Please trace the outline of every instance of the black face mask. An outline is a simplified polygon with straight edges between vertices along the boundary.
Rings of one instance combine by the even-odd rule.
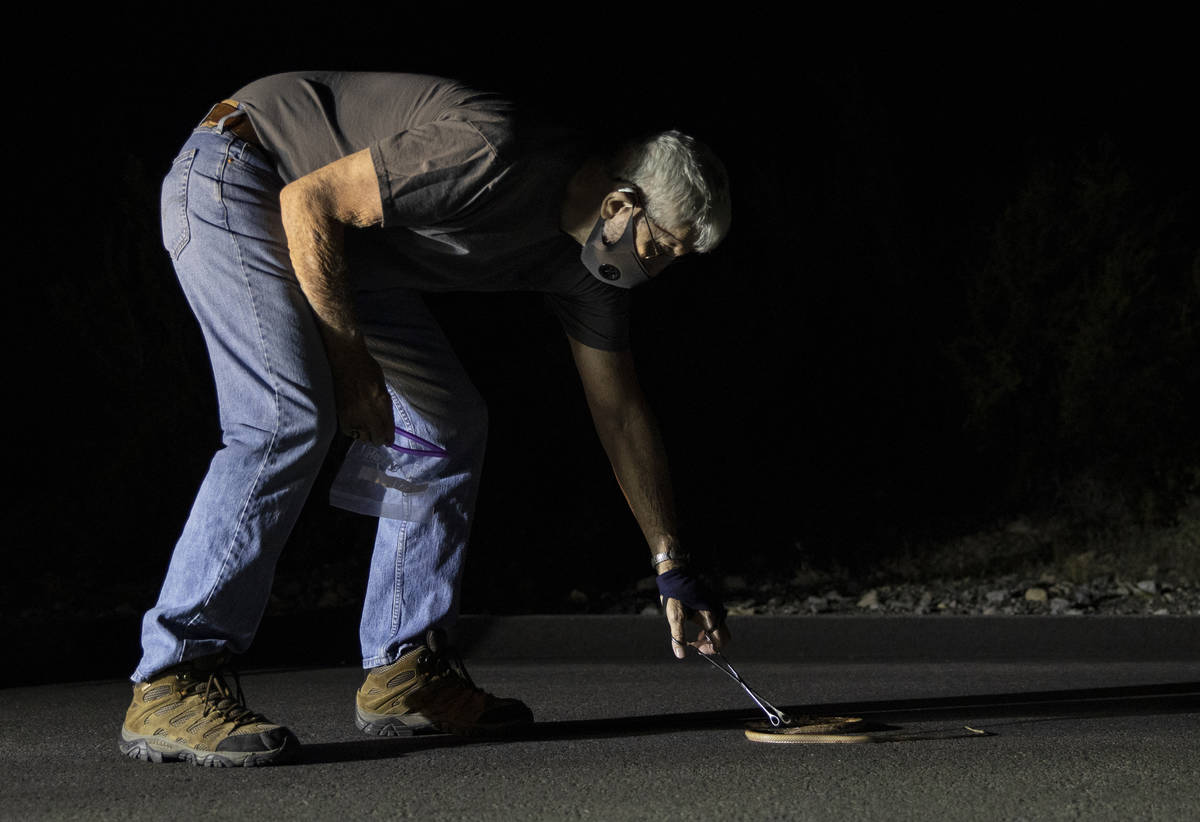
[[[650,277],[636,248],[635,220],[631,215],[621,237],[610,245],[605,243],[603,238],[604,218],[598,219],[587,241],[583,246],[580,257],[583,264],[596,278],[609,285],[627,289],[650,282]]]

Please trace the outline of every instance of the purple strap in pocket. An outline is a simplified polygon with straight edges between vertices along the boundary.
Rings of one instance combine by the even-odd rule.
[[[422,448],[415,448],[393,444],[388,444],[389,448],[400,452],[418,456],[445,457],[447,454],[446,450],[437,445],[422,438],[411,432],[395,427],[397,438],[405,438],[426,447]]]

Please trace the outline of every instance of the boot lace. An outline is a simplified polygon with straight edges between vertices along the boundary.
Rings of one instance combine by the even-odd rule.
[[[215,714],[237,727],[250,724],[267,721],[264,716],[249,709],[245,704],[245,700],[238,674],[234,671],[212,671],[206,680],[196,678],[182,690],[185,694],[203,696],[203,710],[202,715],[205,719],[211,714]],[[235,688],[231,690],[223,677],[226,672],[234,680]]]
[[[420,701],[429,701],[427,707],[441,714],[467,719],[481,714],[496,697],[477,687],[468,673],[460,655],[452,648],[443,647],[429,652],[431,666],[430,684],[436,683],[443,686],[421,691],[418,697]]]

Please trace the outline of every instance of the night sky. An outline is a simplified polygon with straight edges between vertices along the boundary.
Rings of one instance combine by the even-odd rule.
[[[16,568],[9,602],[27,603],[109,595],[148,606],[219,431],[204,348],[157,238],[157,184],[189,131],[212,104],[259,75],[306,67],[439,73],[509,94],[528,107],[589,129],[679,127],[711,143],[733,178],[734,227],[722,249],[676,267],[636,298],[634,338],[640,371],[663,427],[689,545],[715,569],[787,573],[798,554],[861,565],[922,538],[964,530],[1056,500],[1076,477],[1125,477],[1131,492],[1200,464],[1187,421],[1195,419],[1196,193],[1194,58],[1166,42],[1086,35],[1069,27],[989,29],[990,39],[900,34],[850,36],[845,25],[786,31],[752,14],[706,29],[693,22],[672,30],[658,8],[595,8],[595,19],[548,33],[517,31],[512,21],[463,22],[375,12],[365,21],[230,20],[210,12],[98,36],[86,20],[48,36],[24,90],[34,93],[14,131],[19,184],[36,206],[13,230],[33,246],[32,293],[36,323],[13,346],[20,498],[10,512]],[[552,608],[565,590],[617,588],[646,573],[645,549],[594,437],[562,334],[535,297],[462,295],[438,299],[433,306],[492,409],[491,441],[467,581],[467,609]],[[355,586],[370,547],[370,523],[328,510],[318,485],[279,573],[301,580],[330,563]]]

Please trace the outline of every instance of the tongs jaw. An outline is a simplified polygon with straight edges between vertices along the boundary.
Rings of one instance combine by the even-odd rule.
[[[793,721],[789,715],[777,708],[758,694],[742,677],[716,648],[710,636],[706,644],[712,649],[711,653],[702,652],[699,647],[693,645],[701,657],[739,684],[766,715],[771,726],[776,728],[791,725]]]

